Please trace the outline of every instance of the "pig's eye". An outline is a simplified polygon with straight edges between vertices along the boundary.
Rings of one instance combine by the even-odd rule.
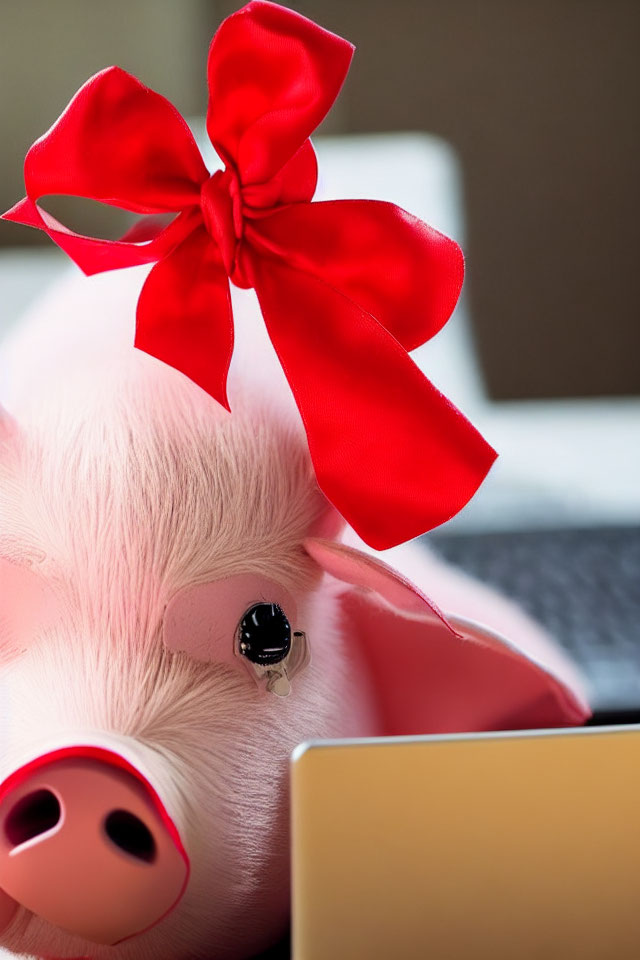
[[[272,665],[280,662],[289,654],[291,647],[291,628],[288,620],[280,606],[274,603],[261,602],[253,605],[245,614],[239,624],[239,652],[252,663],[260,665]]]

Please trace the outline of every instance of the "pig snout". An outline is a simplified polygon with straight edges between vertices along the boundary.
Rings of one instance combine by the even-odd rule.
[[[102,748],[68,747],[42,755],[11,773],[0,786],[0,888],[9,897],[43,919],[71,933],[101,944],[115,944],[154,925],[178,903],[186,887],[190,864],[177,831],[159,797],[143,775],[119,755]]]

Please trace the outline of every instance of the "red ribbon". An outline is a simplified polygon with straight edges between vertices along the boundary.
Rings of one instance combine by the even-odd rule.
[[[223,22],[212,41],[208,63],[208,135],[226,168],[210,176],[186,123],[168,101],[116,66],[98,73],[80,89],[56,123],[27,153],[24,171],[27,196],[3,217],[44,230],[88,274],[154,261],[138,301],[135,345],[183,372],[227,408],[226,379],[234,341],[228,281],[256,291],[267,327],[302,416],[319,485],[335,507],[370,545],[382,549],[414,537],[452,517],[472,497],[496,455],[461,413],[421,373],[406,353],[434,335],[450,317],[463,281],[463,259],[458,245],[393,204],[373,201],[311,202],[317,182],[316,158],[309,137],[333,104],[348,71],[354,47],[289,9],[255,0]],[[110,241],[81,236],[65,228],[37,204],[43,196],[64,194],[90,198],[141,214],[178,214],[166,228],[156,227],[148,239]]]

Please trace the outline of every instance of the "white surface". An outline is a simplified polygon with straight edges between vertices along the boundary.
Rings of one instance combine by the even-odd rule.
[[[62,252],[52,243],[49,247],[37,248],[32,250],[18,249],[6,249],[0,251],[0,339],[5,335],[13,324],[18,321],[28,305],[54,280],[59,276],[63,270],[69,269],[68,260]]]
[[[489,530],[564,525],[640,522],[640,398],[577,401],[493,403],[488,401],[473,354],[464,293],[451,321],[435,339],[412,354],[417,364],[467,415],[501,454],[477,496],[446,528],[453,530]],[[453,151],[438,138],[417,134],[383,135],[316,139],[320,176],[318,199],[363,197],[393,201],[464,244],[463,198],[460,172]],[[67,261],[53,246],[50,250],[0,253],[0,335],[14,323],[23,309],[65,265]],[[204,155],[211,169],[218,164],[211,148]],[[193,123],[200,140],[203,126]]]

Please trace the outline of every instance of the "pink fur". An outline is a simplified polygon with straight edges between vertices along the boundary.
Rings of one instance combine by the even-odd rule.
[[[36,752],[68,743],[93,743],[120,752],[149,773],[181,835],[193,865],[190,883],[181,903],[158,926],[115,947],[98,946],[50,925],[21,907],[0,937],[0,943],[18,955],[106,958],[113,960],[182,960],[243,958],[274,941],[285,929],[288,916],[288,824],[286,785],[288,757],[297,743],[310,737],[362,736],[378,731],[379,719],[373,691],[355,645],[347,643],[340,611],[341,586],[324,575],[302,546],[306,536],[335,536],[339,525],[315,483],[301,424],[256,314],[250,293],[235,292],[237,343],[230,380],[231,415],[179,373],[132,347],[135,303],[145,269],[87,279],[70,275],[35,307],[2,353],[6,405],[16,421],[0,435],[0,556],[38,580],[56,599],[19,644],[6,640],[0,680],[4,716],[0,779]],[[273,580],[294,599],[297,628],[308,634],[313,660],[295,680],[288,700],[261,694],[249,676],[228,663],[189,656],[189,639],[163,644],[163,616],[169,602],[182,591],[242,574]],[[492,623],[567,669],[538,628],[507,603],[410,547],[397,552],[398,565],[426,586],[441,605]]]
[[[314,482],[303,432],[287,398],[269,388],[266,357],[239,373],[242,336],[230,383],[231,416],[177,371],[132,348],[134,303],[143,272],[138,270],[89,280],[71,276],[39,303],[3,352],[6,388],[3,400],[20,425],[0,457],[0,553],[33,569],[55,592],[63,617],[54,617],[25,643],[26,650],[6,663],[0,680],[9,720],[0,763],[2,778],[27,755],[55,743],[92,741],[123,750],[151,770],[193,862],[191,883],[179,906],[158,927],[116,947],[100,947],[63,932],[22,909],[0,939],[12,952],[39,955],[145,960],[248,956],[283,933],[289,914],[286,767],[295,744],[310,736],[332,737],[372,731],[373,708],[341,652],[336,594],[301,547],[304,537],[321,523],[327,507]],[[311,639],[312,664],[295,682],[288,700],[262,696],[251,679],[224,665],[197,662],[184,653],[171,653],[161,642],[163,610],[170,599],[183,588],[240,573],[253,573],[276,580],[296,598],[298,623]]]

